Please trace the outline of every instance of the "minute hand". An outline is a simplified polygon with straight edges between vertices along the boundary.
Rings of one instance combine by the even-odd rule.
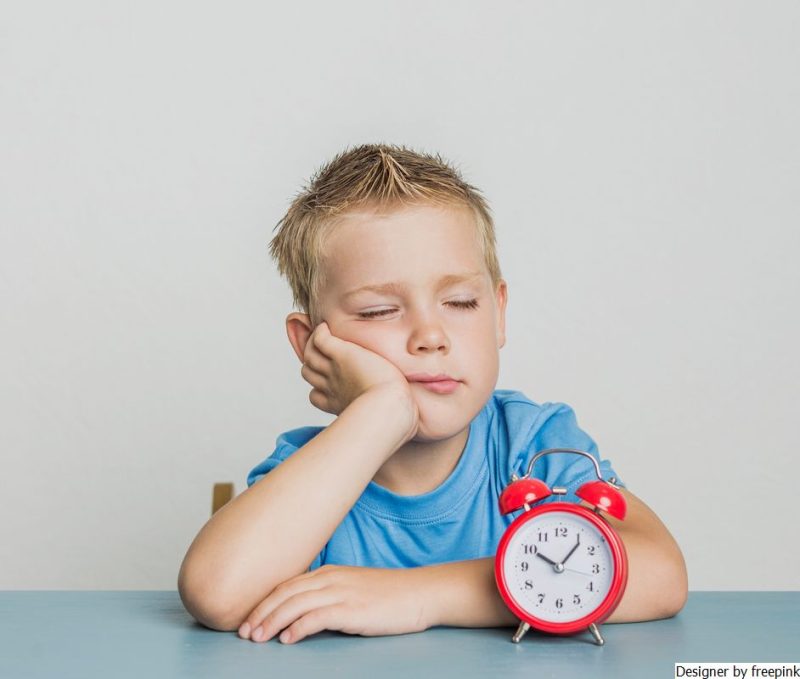
[[[567,561],[573,554],[576,551],[580,544],[580,535],[578,534],[576,543],[562,561],[561,563],[562,565],[566,563]]]

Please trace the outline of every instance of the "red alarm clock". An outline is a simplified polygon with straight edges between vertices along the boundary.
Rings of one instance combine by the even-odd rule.
[[[523,478],[512,475],[512,481],[503,491],[499,500],[500,510],[504,515],[524,508],[523,512],[508,526],[499,543],[495,560],[495,577],[500,594],[509,608],[522,621],[511,640],[517,644],[531,627],[547,633],[565,635],[588,629],[599,646],[605,643],[597,626],[610,615],[619,603],[626,587],[628,568],[626,551],[620,537],[600,512],[604,511],[621,520],[626,516],[626,503],[623,495],[611,481],[603,481],[598,463],[590,454],[579,450],[557,448],[540,451],[531,460]],[[592,509],[570,502],[556,501],[530,507],[551,495],[565,495],[567,488],[549,487],[540,480],[531,477],[533,466],[542,456],[554,453],[569,453],[585,456],[593,462],[598,479],[581,485],[575,494],[592,505]]]

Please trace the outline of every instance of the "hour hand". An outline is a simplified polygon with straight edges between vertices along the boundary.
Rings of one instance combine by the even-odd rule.
[[[556,562],[547,557],[543,554],[537,550],[536,555],[539,559],[540,558],[545,561],[551,565],[555,567],[557,564]]]
[[[564,567],[562,563],[558,563],[545,556],[537,551],[536,555],[551,565],[556,573],[561,573],[564,571]]]

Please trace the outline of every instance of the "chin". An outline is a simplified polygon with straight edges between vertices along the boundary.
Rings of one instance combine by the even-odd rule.
[[[448,395],[439,395],[427,393],[417,395],[416,400],[420,416],[420,424],[418,434],[411,440],[420,441],[439,441],[454,437],[469,427],[472,421],[481,411],[493,392],[493,385],[489,385],[485,388],[472,389],[460,393]],[[462,385],[459,389],[467,389],[466,385]]]
[[[430,443],[438,441],[446,440],[453,437],[458,432],[438,433],[430,433],[426,431],[418,431],[417,435],[414,436],[410,441],[417,443]]]
[[[469,427],[470,422],[441,421],[433,422],[425,421],[424,416],[420,423],[418,431],[412,441],[417,442],[430,442],[446,440],[455,437]]]

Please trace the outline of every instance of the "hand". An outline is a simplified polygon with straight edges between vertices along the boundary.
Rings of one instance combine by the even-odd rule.
[[[240,638],[260,642],[268,640],[283,630],[280,640],[284,643],[291,643],[325,629],[366,636],[400,634],[423,631],[428,627],[425,616],[425,596],[418,569],[390,569],[327,565],[308,573],[302,574],[279,585],[251,613],[239,629]]]
[[[544,555],[541,552],[537,551],[535,555],[536,556],[541,559],[545,561],[549,564],[555,567],[555,566],[559,565],[557,563]]]
[[[415,435],[418,424],[418,410],[408,382],[402,372],[392,363],[378,354],[355,343],[338,338],[331,333],[328,324],[323,321],[314,329],[305,346],[301,375],[313,388],[308,398],[314,406],[326,412],[338,415],[359,396],[372,389],[386,386],[396,388],[399,395],[398,411],[407,410]],[[403,409],[404,404],[409,407]]]
[[[571,568],[568,568],[564,567],[564,571],[575,573],[589,577],[593,577],[594,576],[590,573],[589,573]]]
[[[580,544],[580,534],[578,534],[577,537],[577,541],[575,545],[574,545],[566,556],[561,562],[562,565],[566,563],[567,561],[573,554],[576,551]]]

